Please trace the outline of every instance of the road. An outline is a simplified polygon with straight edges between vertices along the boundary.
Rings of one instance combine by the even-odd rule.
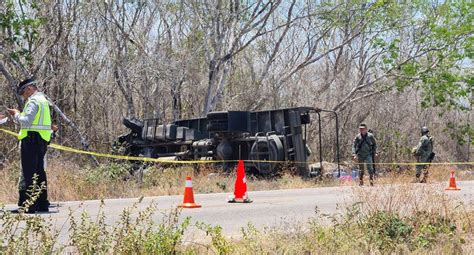
[[[190,216],[193,222],[198,221],[214,225],[221,225],[224,235],[238,237],[241,229],[251,223],[258,228],[281,226],[286,223],[304,222],[315,215],[316,206],[320,212],[329,214],[337,212],[340,208],[358,201],[352,194],[360,187],[354,186],[341,186],[339,187],[328,187],[316,188],[249,192],[249,196],[255,202],[246,204],[226,203],[229,193],[199,194],[195,195],[196,202],[202,205],[202,208],[190,209],[183,209],[179,219]],[[60,202],[47,214],[41,214],[42,217],[50,218],[52,223],[65,234],[70,226],[68,222],[70,210],[77,219],[81,213],[86,211],[94,220],[99,213],[101,201],[97,200],[90,201]],[[159,197],[146,197],[137,206],[132,215],[135,215],[153,202],[157,205],[158,212],[154,216],[154,220],[162,221],[163,213],[167,214],[171,209],[176,207],[182,200],[182,196],[161,196]],[[464,182],[457,182],[462,191],[444,191],[445,183],[432,184],[436,189],[446,193],[451,199],[460,200],[471,207],[474,203],[474,180]],[[119,220],[120,214],[124,208],[132,206],[138,199],[106,199],[103,210],[106,216],[106,223],[111,225]],[[199,234],[197,230],[190,231],[189,238],[194,238]],[[365,187],[361,189],[382,189],[381,185],[374,187]],[[17,208],[13,205],[6,205],[7,209]]]

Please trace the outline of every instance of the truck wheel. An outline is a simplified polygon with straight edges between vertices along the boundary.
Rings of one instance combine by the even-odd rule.
[[[276,161],[281,161],[284,159],[280,156],[282,155],[276,143],[272,138],[267,139],[259,139],[255,141],[251,148],[250,158],[255,161],[254,166],[258,172],[263,175],[275,174],[277,172],[280,162],[273,162]],[[264,162],[269,161],[271,162]]]

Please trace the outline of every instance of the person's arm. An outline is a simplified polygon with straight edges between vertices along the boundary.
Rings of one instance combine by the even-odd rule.
[[[52,132],[51,137],[53,139],[57,137],[57,132],[59,128],[57,125],[53,124],[52,123],[51,128]]]
[[[373,155],[376,156],[377,154],[377,142],[375,137],[373,136],[372,135],[373,149],[372,147],[373,151]]]
[[[420,155],[422,147],[423,147],[423,138],[424,137],[420,138],[420,140],[416,147],[415,152],[416,155]]]
[[[356,153],[358,143],[358,139],[357,139],[358,137],[356,136],[353,142],[352,147],[352,153],[353,159],[356,159],[357,156]]]
[[[37,113],[39,108],[37,103],[32,100],[27,103],[27,105],[22,113],[21,114],[18,110],[14,110],[14,114],[13,118],[19,123],[20,123],[22,127],[27,127],[31,126]]]

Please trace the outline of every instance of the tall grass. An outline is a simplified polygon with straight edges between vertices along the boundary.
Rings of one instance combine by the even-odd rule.
[[[183,194],[185,177],[189,175],[193,177],[194,191],[198,193],[232,192],[234,188],[235,172],[226,173],[219,169],[215,169],[208,165],[201,165],[197,167],[187,166],[164,166],[156,165],[146,168],[142,173],[130,171],[130,166],[126,164],[108,163],[95,168],[81,166],[72,162],[56,159],[50,161],[47,171],[48,181],[48,193],[51,201],[71,201],[91,199],[116,198]],[[249,190],[264,190],[313,187],[317,184],[315,180],[304,180],[289,173],[285,173],[275,179],[247,176]],[[0,179],[5,180],[0,183],[0,201],[7,203],[14,203],[18,197],[17,186],[20,170],[18,163],[9,165],[0,171]]]
[[[170,195],[183,194],[183,185],[186,175],[192,175],[195,193],[232,192],[234,187],[235,172],[226,173],[219,169],[213,168],[209,165],[200,165],[196,167],[186,166],[153,165],[142,171],[130,172],[130,165],[111,162],[102,165],[96,168],[82,166],[64,158],[55,158],[48,162],[47,174],[48,178],[48,193],[51,201],[63,201],[111,198]],[[321,181],[317,178],[304,180],[290,171],[284,171],[281,175],[270,178],[264,178],[253,176],[246,176],[249,191],[316,187],[321,186],[354,185],[358,183],[354,182],[341,183],[335,178],[326,178]],[[17,186],[20,169],[19,163],[10,163],[0,171],[0,196],[0,201],[7,203],[15,203],[18,197]],[[378,179],[376,183],[408,183],[413,180],[414,169],[386,172]],[[438,166],[430,169],[430,182],[447,181],[449,177],[450,167]],[[458,180],[474,179],[474,173],[467,171],[460,171],[456,174]]]

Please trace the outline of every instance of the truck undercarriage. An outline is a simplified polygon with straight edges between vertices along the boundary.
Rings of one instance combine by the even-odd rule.
[[[119,144],[125,148],[125,154],[134,156],[180,160],[221,160],[227,166],[232,166],[238,159],[246,160],[246,169],[263,175],[269,175],[277,173],[283,164],[296,168],[299,174],[304,177],[308,177],[320,174],[321,169],[316,169],[307,163],[310,152],[307,142],[307,125],[311,123],[310,114],[317,114],[319,123],[319,160],[322,161],[321,128],[321,112],[332,112],[309,107],[289,108],[254,112],[246,111],[235,111],[209,112],[206,117],[180,120],[168,124],[162,123],[157,119],[146,119],[142,121],[135,119],[124,119],[123,124],[130,129],[129,133],[118,138]],[[337,119],[336,114],[336,144],[338,148]],[[339,163],[339,154],[337,158]]]

